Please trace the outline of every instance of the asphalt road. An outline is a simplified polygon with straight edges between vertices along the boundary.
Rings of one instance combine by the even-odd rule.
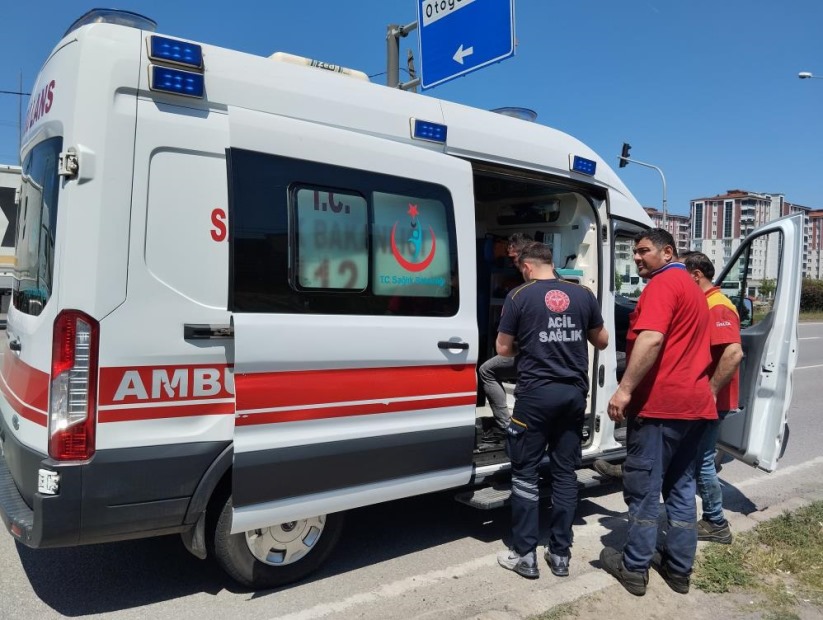
[[[0,619],[36,619],[70,617],[141,618],[280,618],[466,618],[484,614],[498,618],[519,617],[612,585],[613,579],[597,568],[596,557],[604,544],[620,544],[625,530],[625,506],[618,486],[607,485],[584,492],[579,509],[571,578],[555,579],[544,566],[540,581],[530,582],[497,567],[493,555],[504,547],[509,527],[509,509],[481,512],[456,503],[451,492],[399,501],[349,512],[342,540],[327,565],[310,580],[280,590],[252,593],[238,588],[210,561],[199,561],[185,551],[177,536],[71,549],[34,551],[15,544],[10,536],[0,531]],[[791,438],[778,472],[768,475],[736,463],[726,465],[721,474],[727,513],[734,530],[798,499],[823,497],[823,460],[819,386],[823,377],[823,323],[800,325],[800,349],[790,418]]]

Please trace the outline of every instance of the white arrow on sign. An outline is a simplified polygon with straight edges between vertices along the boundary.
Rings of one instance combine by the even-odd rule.
[[[469,47],[464,50],[462,43],[458,49],[453,57],[455,61],[462,65],[464,64],[464,58],[474,53],[473,46]]]

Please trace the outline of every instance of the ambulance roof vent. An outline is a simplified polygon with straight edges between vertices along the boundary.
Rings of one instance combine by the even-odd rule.
[[[537,112],[528,108],[518,107],[502,107],[494,109],[490,111],[500,114],[516,118],[527,121],[534,122],[537,117]]]
[[[268,58],[279,62],[283,62],[322,69],[337,73],[365,81],[369,81],[368,75],[361,71],[340,66],[304,57],[282,52],[276,52]]]
[[[157,28],[157,23],[153,20],[137,13],[131,11],[112,9],[95,8],[90,10],[75,21],[68,29],[64,35],[64,37],[83,26],[90,24],[101,23],[106,23],[120,25],[139,29],[151,32],[155,32]]]

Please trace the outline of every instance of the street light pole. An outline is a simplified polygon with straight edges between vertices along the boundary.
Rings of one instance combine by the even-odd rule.
[[[620,158],[621,162],[632,163],[640,165],[644,167],[655,169],[660,174],[662,181],[663,190],[662,213],[662,224],[665,229],[667,222],[667,189],[665,177],[663,171],[657,166],[626,157],[621,156]]]

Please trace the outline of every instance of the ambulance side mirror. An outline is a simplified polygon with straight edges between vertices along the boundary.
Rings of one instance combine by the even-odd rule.
[[[742,299],[738,298],[733,299],[737,308],[740,320],[740,326],[741,330],[750,327],[754,324],[754,305],[752,300],[747,297],[743,297]]]

